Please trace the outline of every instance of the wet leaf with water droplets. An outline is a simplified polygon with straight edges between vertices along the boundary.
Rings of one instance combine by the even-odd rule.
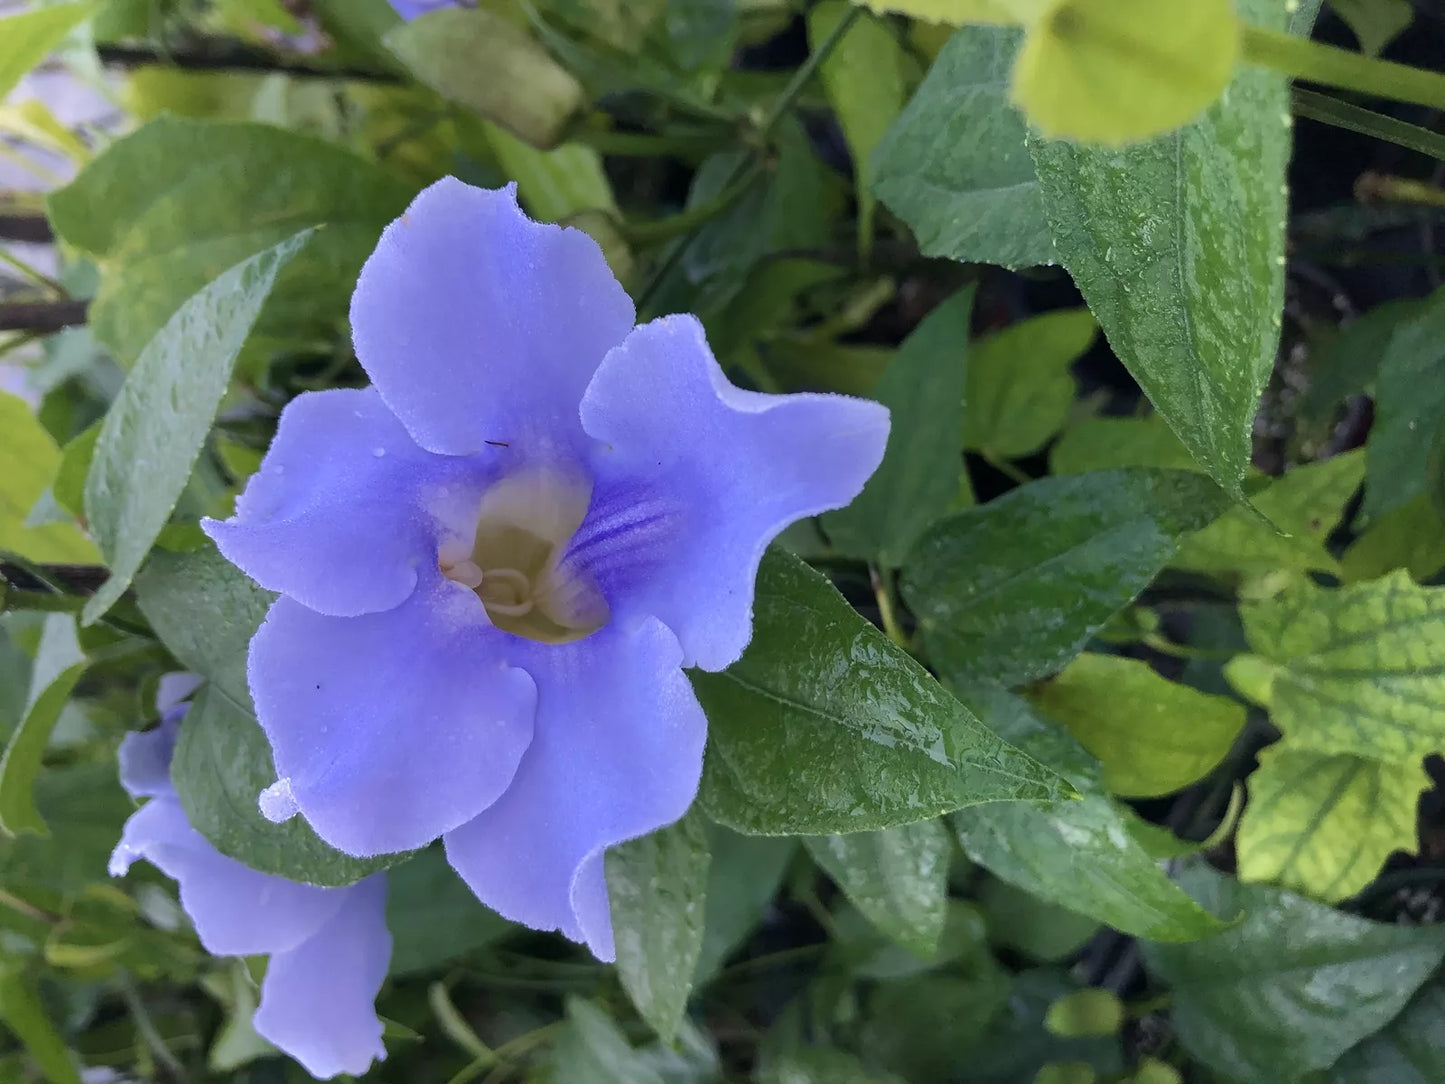
[[[1237,496],[1251,451],[1251,428],[1262,389],[1274,365],[1283,302],[1287,164],[1291,145],[1288,96],[1285,77],[1258,67],[1241,68],[1223,96],[1202,118],[1180,130],[1117,151],[1034,138],[1030,143],[1057,249],[1118,355],[1189,450],[1219,483]],[[1240,14],[1261,26],[1283,27],[1286,7],[1275,0],[1245,0]]]
[[[709,719],[709,735],[700,800],[709,816],[739,831],[759,835],[836,834],[880,829],[927,820],[974,803],[1067,797],[1073,790],[1061,776],[997,737],[911,658],[853,610],[825,578],[795,558],[773,549],[765,556],[759,575],[753,639],[742,659],[723,673],[692,672],[693,683]]]

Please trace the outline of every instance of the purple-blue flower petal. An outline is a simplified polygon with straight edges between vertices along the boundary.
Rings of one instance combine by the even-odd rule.
[[[373,389],[340,389],[302,394],[285,407],[276,436],[258,472],[249,481],[231,520],[202,523],[224,555],[263,586],[287,595],[319,613],[348,617],[390,609],[405,600],[415,588],[420,564],[435,565],[439,514],[461,491],[481,489],[483,471],[476,461],[435,456],[420,450]]]
[[[366,856],[418,848],[476,816],[505,790],[532,738],[536,693],[531,676],[505,662],[501,648],[507,637],[489,624],[477,595],[431,572],[405,604],[384,613],[347,618],[322,616],[285,597],[276,602],[250,644],[249,680],[258,718],[270,741],[278,776],[295,805],[322,838],[347,854]]]
[[[391,5],[402,18],[409,21],[429,12],[444,8],[457,6],[457,0],[390,0]]]
[[[158,680],[155,705],[156,711],[164,715],[183,705],[204,680],[200,675],[184,671],[177,671],[162,675]]]
[[[258,1033],[301,1063],[314,1078],[327,1079],[342,1073],[361,1076],[374,1060],[385,1059],[381,1024],[373,1006],[388,968],[393,943],[385,922],[386,880],[380,873],[339,891],[345,898],[339,910],[302,944],[271,956],[262,986],[260,1005],[252,1020]]]
[[[537,733],[509,789],[474,820],[444,837],[449,861],[482,902],[508,918],[538,929],[558,929],[575,940],[585,941],[601,960],[615,957],[602,860],[603,849],[672,823],[688,809],[698,785],[707,722],[680,665],[682,652],[673,634],[658,621],[649,619],[629,628],[613,624],[584,639],[558,647],[517,640],[518,662],[531,672],[538,685]]]
[[[768,543],[790,522],[850,503],[881,461],[889,429],[888,411],[876,402],[824,394],[764,395],[731,386],[711,354],[699,322],[686,315],[665,317],[637,328],[602,364],[588,388],[580,412],[585,430],[605,446],[593,452],[594,501],[570,554],[598,583],[615,614],[655,614],[675,632],[684,650],[684,665],[720,671],[739,657],[751,635],[751,609],[757,568]]]
[[[531,222],[518,207],[513,189],[483,190],[446,177],[422,192],[404,215],[389,225],[361,274],[352,300],[351,317],[356,353],[384,400],[421,446],[437,454],[468,455],[486,450],[489,442],[506,445],[522,456],[575,453],[585,442],[576,413],[583,391],[606,352],[625,338],[634,321],[633,304],[612,275],[597,244],[582,231]]]
[[[173,793],[156,796],[127,820],[121,840],[110,859],[110,874],[121,877],[138,858],[148,861],[178,883],[181,903],[206,950],[216,955],[248,955],[286,951],[304,942],[334,916],[343,903],[346,890],[305,885],[258,872],[220,853],[189,824],[178,799]]]
[[[128,733],[122,740],[118,749],[119,777],[123,788],[133,797],[148,797],[173,793],[169,770],[184,708],[167,712],[158,726],[148,731]]]

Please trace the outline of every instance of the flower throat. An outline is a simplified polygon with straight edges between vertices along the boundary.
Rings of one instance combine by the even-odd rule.
[[[565,561],[567,550],[588,509],[591,494],[590,485],[551,469],[531,468],[508,476],[491,486],[483,495],[471,553],[458,560],[441,559],[441,570],[447,578],[475,592],[494,626],[505,632],[544,643],[559,644],[582,639],[607,623],[609,607],[594,584]]]

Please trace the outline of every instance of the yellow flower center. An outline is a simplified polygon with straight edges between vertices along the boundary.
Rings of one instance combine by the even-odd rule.
[[[449,579],[472,590],[484,606],[494,626],[506,632],[545,643],[559,644],[579,640],[607,624],[609,608],[595,585],[564,561],[569,544],[587,512],[591,493],[589,484],[550,468],[531,468],[508,476],[490,487],[483,496],[471,554],[458,560],[441,560],[441,571]]]

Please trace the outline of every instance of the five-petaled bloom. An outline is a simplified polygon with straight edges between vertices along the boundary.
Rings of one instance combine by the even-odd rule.
[[[706,724],[683,667],[719,670],[737,660],[750,637],[754,582],[764,547],[791,521],[848,504],[881,461],[889,418],[879,403],[825,394],[766,395],[733,387],[720,371],[693,316],[668,316],[634,328],[634,307],[586,233],[531,221],[518,209],[513,190],[480,190],[448,177],[427,189],[385,233],[361,274],[350,309],[356,350],[373,386],[302,394],[284,410],[275,440],[228,522],[204,524],[226,557],[279,597],[251,644],[248,673],[257,714],[272,746],[279,781],[260,796],[263,813],[275,821],[300,812],[324,840],[349,855],[368,856],[420,847],[442,836],[450,863],[483,902],[512,920],[585,941],[601,960],[615,957],[603,866],[604,849],[674,822],[698,790]]]
[[[162,701],[163,723],[149,732],[127,734],[119,750],[121,783],[133,797],[150,799],[127,822],[109,863],[112,876],[123,876],[137,859],[145,859],[178,882],[182,907],[190,918],[205,949],[215,955],[270,957],[253,1021],[256,1032],[300,1062],[314,1077],[326,1079],[343,1073],[359,1075],[385,1054],[374,1001],[388,969],[392,943],[385,922],[386,874],[375,874],[347,888],[321,888],[261,873],[221,854],[190,825],[168,775],[173,749],[186,707]]]

